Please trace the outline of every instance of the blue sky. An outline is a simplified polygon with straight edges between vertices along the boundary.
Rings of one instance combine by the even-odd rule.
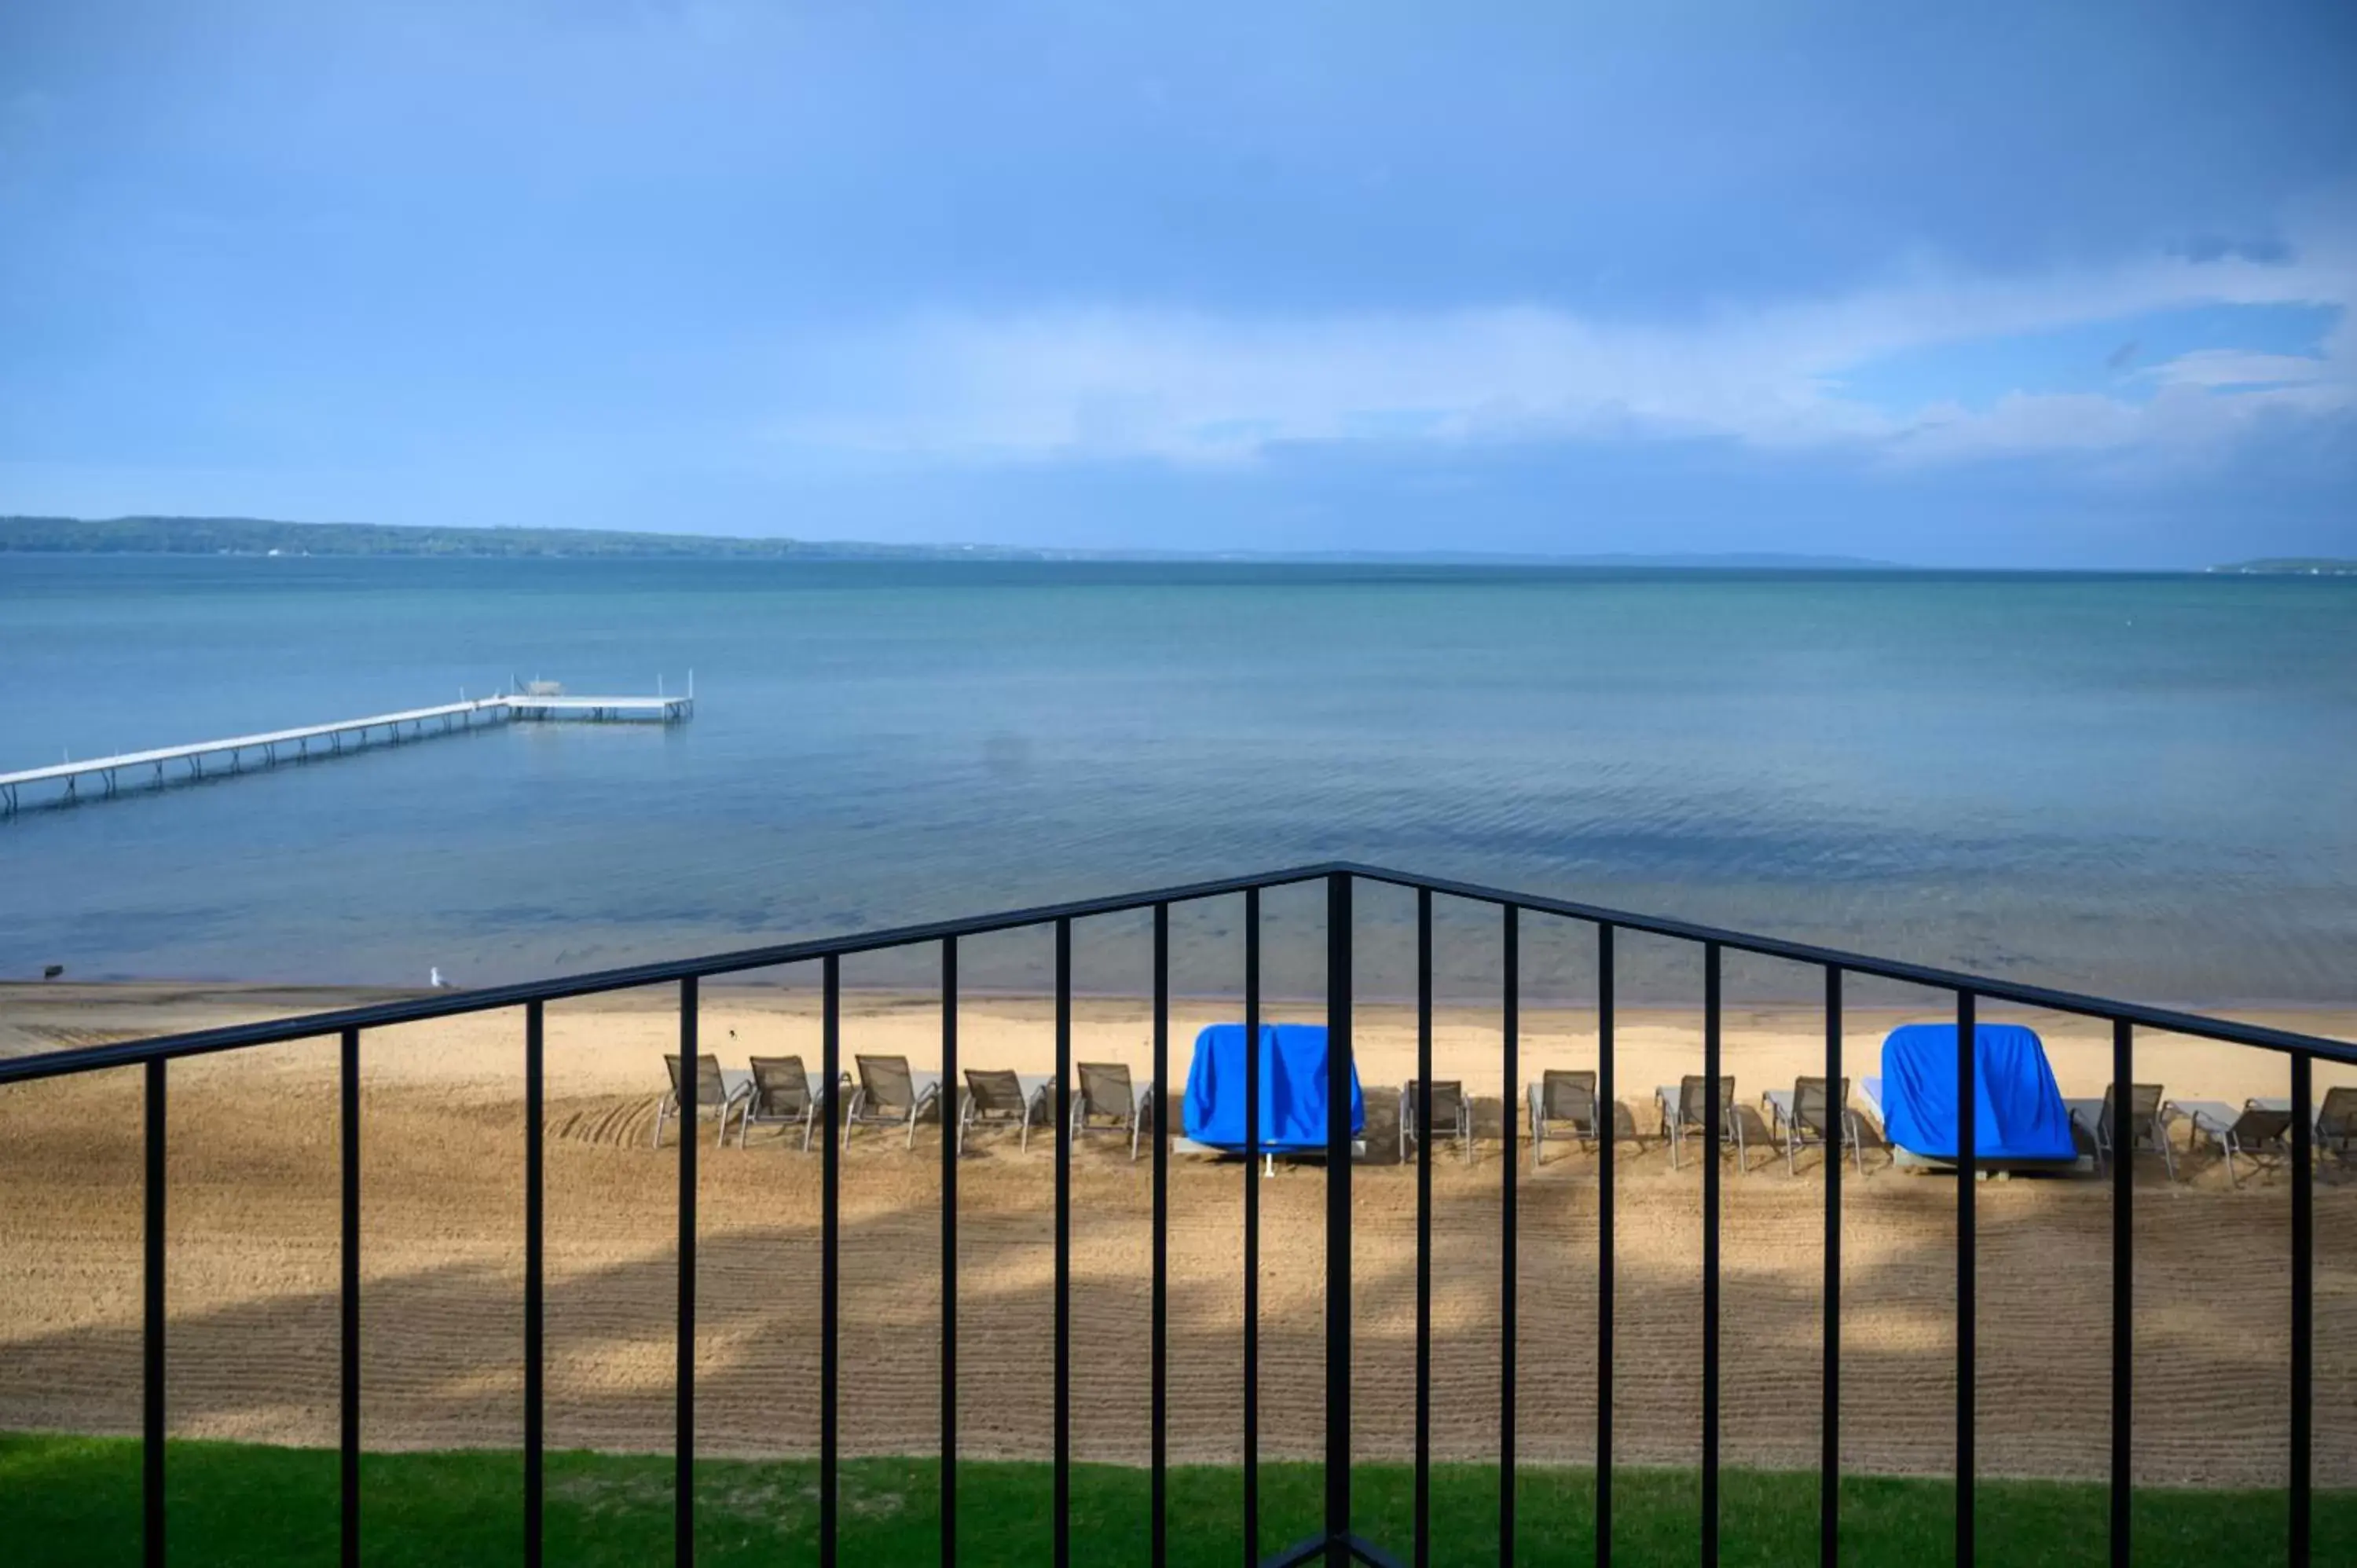
[[[404,522],[572,524],[845,538],[1266,550],[1835,551],[1937,564],[2183,565],[2254,553],[2357,552],[2357,9],[2333,1],[1970,5],[874,5],[470,0],[462,5],[82,1],[0,8],[0,511],[221,513]]]

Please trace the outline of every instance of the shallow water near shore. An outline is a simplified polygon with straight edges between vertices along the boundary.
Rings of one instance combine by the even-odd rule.
[[[460,984],[490,983],[1345,856],[2031,980],[2201,1004],[2347,1001],[2357,928],[2357,583],[2210,577],[1750,574],[1181,564],[775,564],[0,557],[0,769],[441,702],[540,674],[587,692],[675,690],[695,671],[698,715],[675,727],[522,725],[0,821],[0,972],[417,984],[434,964]],[[1319,902],[1310,891],[1269,896],[1270,986],[1316,993]],[[1443,985],[1472,993],[1495,981],[1495,915],[1450,910],[1443,924]],[[1218,990],[1234,965],[1236,910],[1216,908],[1183,929],[1181,989]],[[1398,987],[1411,900],[1368,890],[1366,984]],[[1082,940],[1084,988],[1143,991],[1136,931],[1114,921]],[[1046,974],[1046,941],[974,943],[969,982],[1031,988]],[[1531,983],[1576,994],[1587,962],[1577,932],[1532,932]],[[1631,944],[1631,985],[1666,996],[1691,993],[1690,957]],[[1749,993],[1809,995],[1813,978],[1762,966],[1738,978]],[[909,978],[879,959],[865,983]]]

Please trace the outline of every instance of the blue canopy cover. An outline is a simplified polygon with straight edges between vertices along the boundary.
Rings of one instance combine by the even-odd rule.
[[[1262,1025],[1260,1031],[1260,1154],[1324,1152],[1327,1146],[1328,1031],[1322,1025]],[[1244,1028],[1240,1023],[1204,1027],[1197,1037],[1183,1104],[1185,1135],[1197,1143],[1238,1153],[1244,1152],[1246,1140]],[[1364,1132],[1364,1104],[1354,1066],[1351,1078],[1351,1130],[1354,1138]]]
[[[1975,1154],[1982,1158],[2068,1160],[2077,1156],[2069,1117],[2038,1034],[2018,1025],[1975,1025]],[[1953,1159],[1958,1152],[1957,1028],[1953,1024],[1911,1024],[1894,1029],[1884,1041],[1882,1101],[1888,1136],[1894,1144],[1920,1155]]]

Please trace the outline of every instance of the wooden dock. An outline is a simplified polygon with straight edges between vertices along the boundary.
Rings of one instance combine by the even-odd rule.
[[[126,782],[163,786],[175,775],[189,779],[330,756],[375,745],[393,744],[496,723],[557,721],[677,723],[693,716],[694,695],[620,696],[536,692],[500,695],[302,727],[225,738],[0,773],[0,814],[13,814],[20,808],[20,789],[46,785],[57,786],[54,803],[116,795]]]

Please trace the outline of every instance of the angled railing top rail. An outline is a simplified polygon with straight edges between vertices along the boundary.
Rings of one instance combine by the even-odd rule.
[[[2092,995],[1569,900],[1350,862],[1331,862],[1142,891],[774,945],[178,1034],[0,1059],[0,1084],[329,1036],[347,1029],[385,1026],[920,944],[1204,899],[1243,891],[1312,883],[1335,875],[1689,941],[1846,972],[2225,1043],[2290,1052],[2357,1066],[2357,1042]]]

